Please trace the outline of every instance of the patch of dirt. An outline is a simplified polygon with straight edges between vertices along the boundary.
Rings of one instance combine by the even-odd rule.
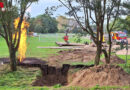
[[[20,63],[25,64],[46,64],[46,62],[40,59],[33,57],[29,57],[31,58],[26,58]],[[9,58],[0,58],[0,62],[3,62],[5,64],[10,62]]]
[[[125,49],[117,51],[116,54],[119,55],[126,55],[126,52],[129,56],[130,54],[130,49],[128,49],[128,53],[125,47]]]
[[[31,58],[25,58],[22,63],[31,64],[46,64],[46,62],[41,59],[40,59],[33,57]]]
[[[71,76],[71,80],[73,80],[68,82],[71,82],[67,85],[69,86],[73,86],[88,87],[92,87],[97,85],[104,86],[125,86],[130,85],[130,75],[124,71],[121,67],[112,65],[105,65],[101,66],[96,66],[92,67],[89,69],[85,69],[77,72]]]
[[[90,61],[94,59],[96,54],[96,50],[94,49],[95,50],[91,49],[78,49],[80,50],[77,49],[75,50],[60,51],[59,52],[58,51],[59,55],[51,56],[47,58],[48,62],[49,65],[52,66],[60,66],[64,63],[80,62],[86,62]]]
[[[125,63],[125,61],[117,56],[113,55],[112,54],[110,64],[121,64]],[[105,62],[105,58],[101,60],[104,64]]]
[[[128,43],[130,46],[130,38],[128,38]]]

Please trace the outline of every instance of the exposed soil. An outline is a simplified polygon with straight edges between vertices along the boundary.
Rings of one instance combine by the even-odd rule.
[[[130,38],[128,38],[128,43],[130,46]]]
[[[31,84],[34,86],[52,86],[57,84],[66,85],[68,80],[67,81],[68,73],[70,65],[63,65],[63,67],[58,68],[46,65],[42,66],[41,69],[42,75],[39,77],[36,78],[38,79]]]
[[[125,63],[125,60],[122,59],[117,56],[113,55],[111,56],[111,60],[110,64],[121,64]],[[104,64],[105,62],[105,58],[101,60]]]
[[[128,51],[125,49],[127,48],[120,50],[115,53],[118,55],[127,55],[125,54],[130,55],[130,49],[128,49]]]
[[[42,65],[46,64],[46,62],[40,59],[33,57],[29,57],[31,58],[26,58],[20,63],[23,64],[44,64]],[[9,59],[10,58],[0,58],[0,62],[3,62],[5,64],[10,62]]]
[[[37,77],[36,81],[35,81],[31,84],[34,86],[53,86],[57,84],[66,85],[68,84],[68,79],[69,75],[73,75],[71,74],[69,74],[69,70],[75,71],[73,70],[75,69],[88,68],[93,67],[93,65],[87,66],[83,65],[85,66],[81,65],[83,66],[79,65],[76,65],[72,66],[74,65],[65,64],[61,67],[56,68],[58,67],[47,66],[49,65],[44,65],[40,68],[42,73],[41,76]]]
[[[88,87],[92,87],[97,85],[104,86],[124,86],[128,85],[126,86],[130,85],[130,75],[125,72],[121,67],[112,65],[102,65],[104,66],[99,66],[91,67],[90,69],[86,69],[79,71],[71,76],[71,80],[73,81],[69,81],[68,87],[69,86],[75,86]]]
[[[91,50],[87,49],[81,49],[77,50],[73,50],[59,51],[59,55],[51,56],[47,58],[47,59],[49,63],[48,64],[52,66],[60,66],[65,63],[69,64],[67,63],[78,62],[87,62],[93,60],[95,57],[96,52],[95,49],[89,49]]]

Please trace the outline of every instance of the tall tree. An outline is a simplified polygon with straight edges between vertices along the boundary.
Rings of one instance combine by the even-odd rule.
[[[39,33],[56,33],[58,30],[57,26],[57,22],[55,18],[50,16],[51,15],[44,14],[43,15],[39,15],[35,18],[30,19],[30,24],[31,22],[29,29],[29,31],[31,31]]]
[[[109,2],[112,2],[107,4],[109,5],[107,5],[108,7],[106,14],[106,19],[107,25],[106,26],[108,34],[109,40],[108,38],[109,42],[109,47],[108,52],[107,54],[106,50],[103,50],[104,53],[106,58],[106,63],[110,63],[111,51],[112,46],[111,33],[114,29],[115,24],[118,19],[121,15],[128,15],[130,12],[130,1],[126,0],[119,0],[117,4],[117,0],[113,0]],[[110,22],[113,20],[113,21],[111,24]]]
[[[19,47],[20,40],[21,36],[21,26],[23,22],[26,11],[31,4],[36,1],[38,0],[1,0],[4,4],[5,11],[4,9],[4,11],[0,11],[0,21],[2,25],[2,28],[0,28],[0,34],[5,40],[7,44],[9,50],[10,60],[10,67],[12,71],[16,71],[17,69],[16,65],[17,67],[16,53]],[[14,20],[19,17],[18,25],[15,28],[14,24]],[[14,35],[14,39],[13,37]]]
[[[68,19],[64,16],[59,16],[57,17],[58,27],[59,31],[64,31],[67,27]]]
[[[59,0],[62,4],[63,5],[67,8],[68,8],[69,12],[67,14],[74,17],[75,19],[83,30],[90,34],[93,40],[97,47],[97,51],[95,59],[95,65],[99,65],[100,57],[100,56],[102,52],[103,51],[105,55],[106,59],[106,63],[110,63],[111,47],[111,38],[110,34],[115,23],[116,22],[113,22],[112,28],[111,26],[109,29],[109,24],[110,20],[114,19],[114,21],[117,19],[118,16],[120,11],[121,5],[124,1],[122,0]],[[109,34],[108,33],[109,39],[109,52],[107,53],[108,52],[104,49],[103,48],[103,44],[104,26],[106,20],[107,22],[107,30]],[[96,27],[96,31],[90,26],[95,25]],[[96,35],[93,34],[96,33]]]
[[[125,19],[121,18],[119,18],[117,19],[113,28],[113,30],[117,31],[116,30],[118,31],[123,30],[127,30],[129,34],[130,32],[130,15],[128,15]],[[112,24],[114,22],[111,22],[111,26]]]

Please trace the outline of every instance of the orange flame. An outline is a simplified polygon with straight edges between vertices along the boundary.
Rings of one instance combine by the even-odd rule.
[[[29,23],[25,21],[27,20],[24,19],[21,25],[21,34],[19,46],[18,51],[18,57],[20,62],[22,62],[22,61],[25,57],[26,52],[27,48],[26,42],[27,36],[27,27],[29,27]],[[20,18],[16,18],[18,19],[15,19],[14,23],[15,29],[17,28]],[[18,38],[18,33],[17,35],[17,40]]]

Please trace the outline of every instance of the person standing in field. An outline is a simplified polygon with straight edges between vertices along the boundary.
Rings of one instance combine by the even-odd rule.
[[[69,40],[68,42],[69,39],[69,36],[68,35],[69,29],[67,29],[66,32],[66,34],[63,38],[66,43],[69,44]]]
[[[68,38],[69,38],[67,34],[65,37],[64,35],[64,40],[68,45],[69,43]]]

